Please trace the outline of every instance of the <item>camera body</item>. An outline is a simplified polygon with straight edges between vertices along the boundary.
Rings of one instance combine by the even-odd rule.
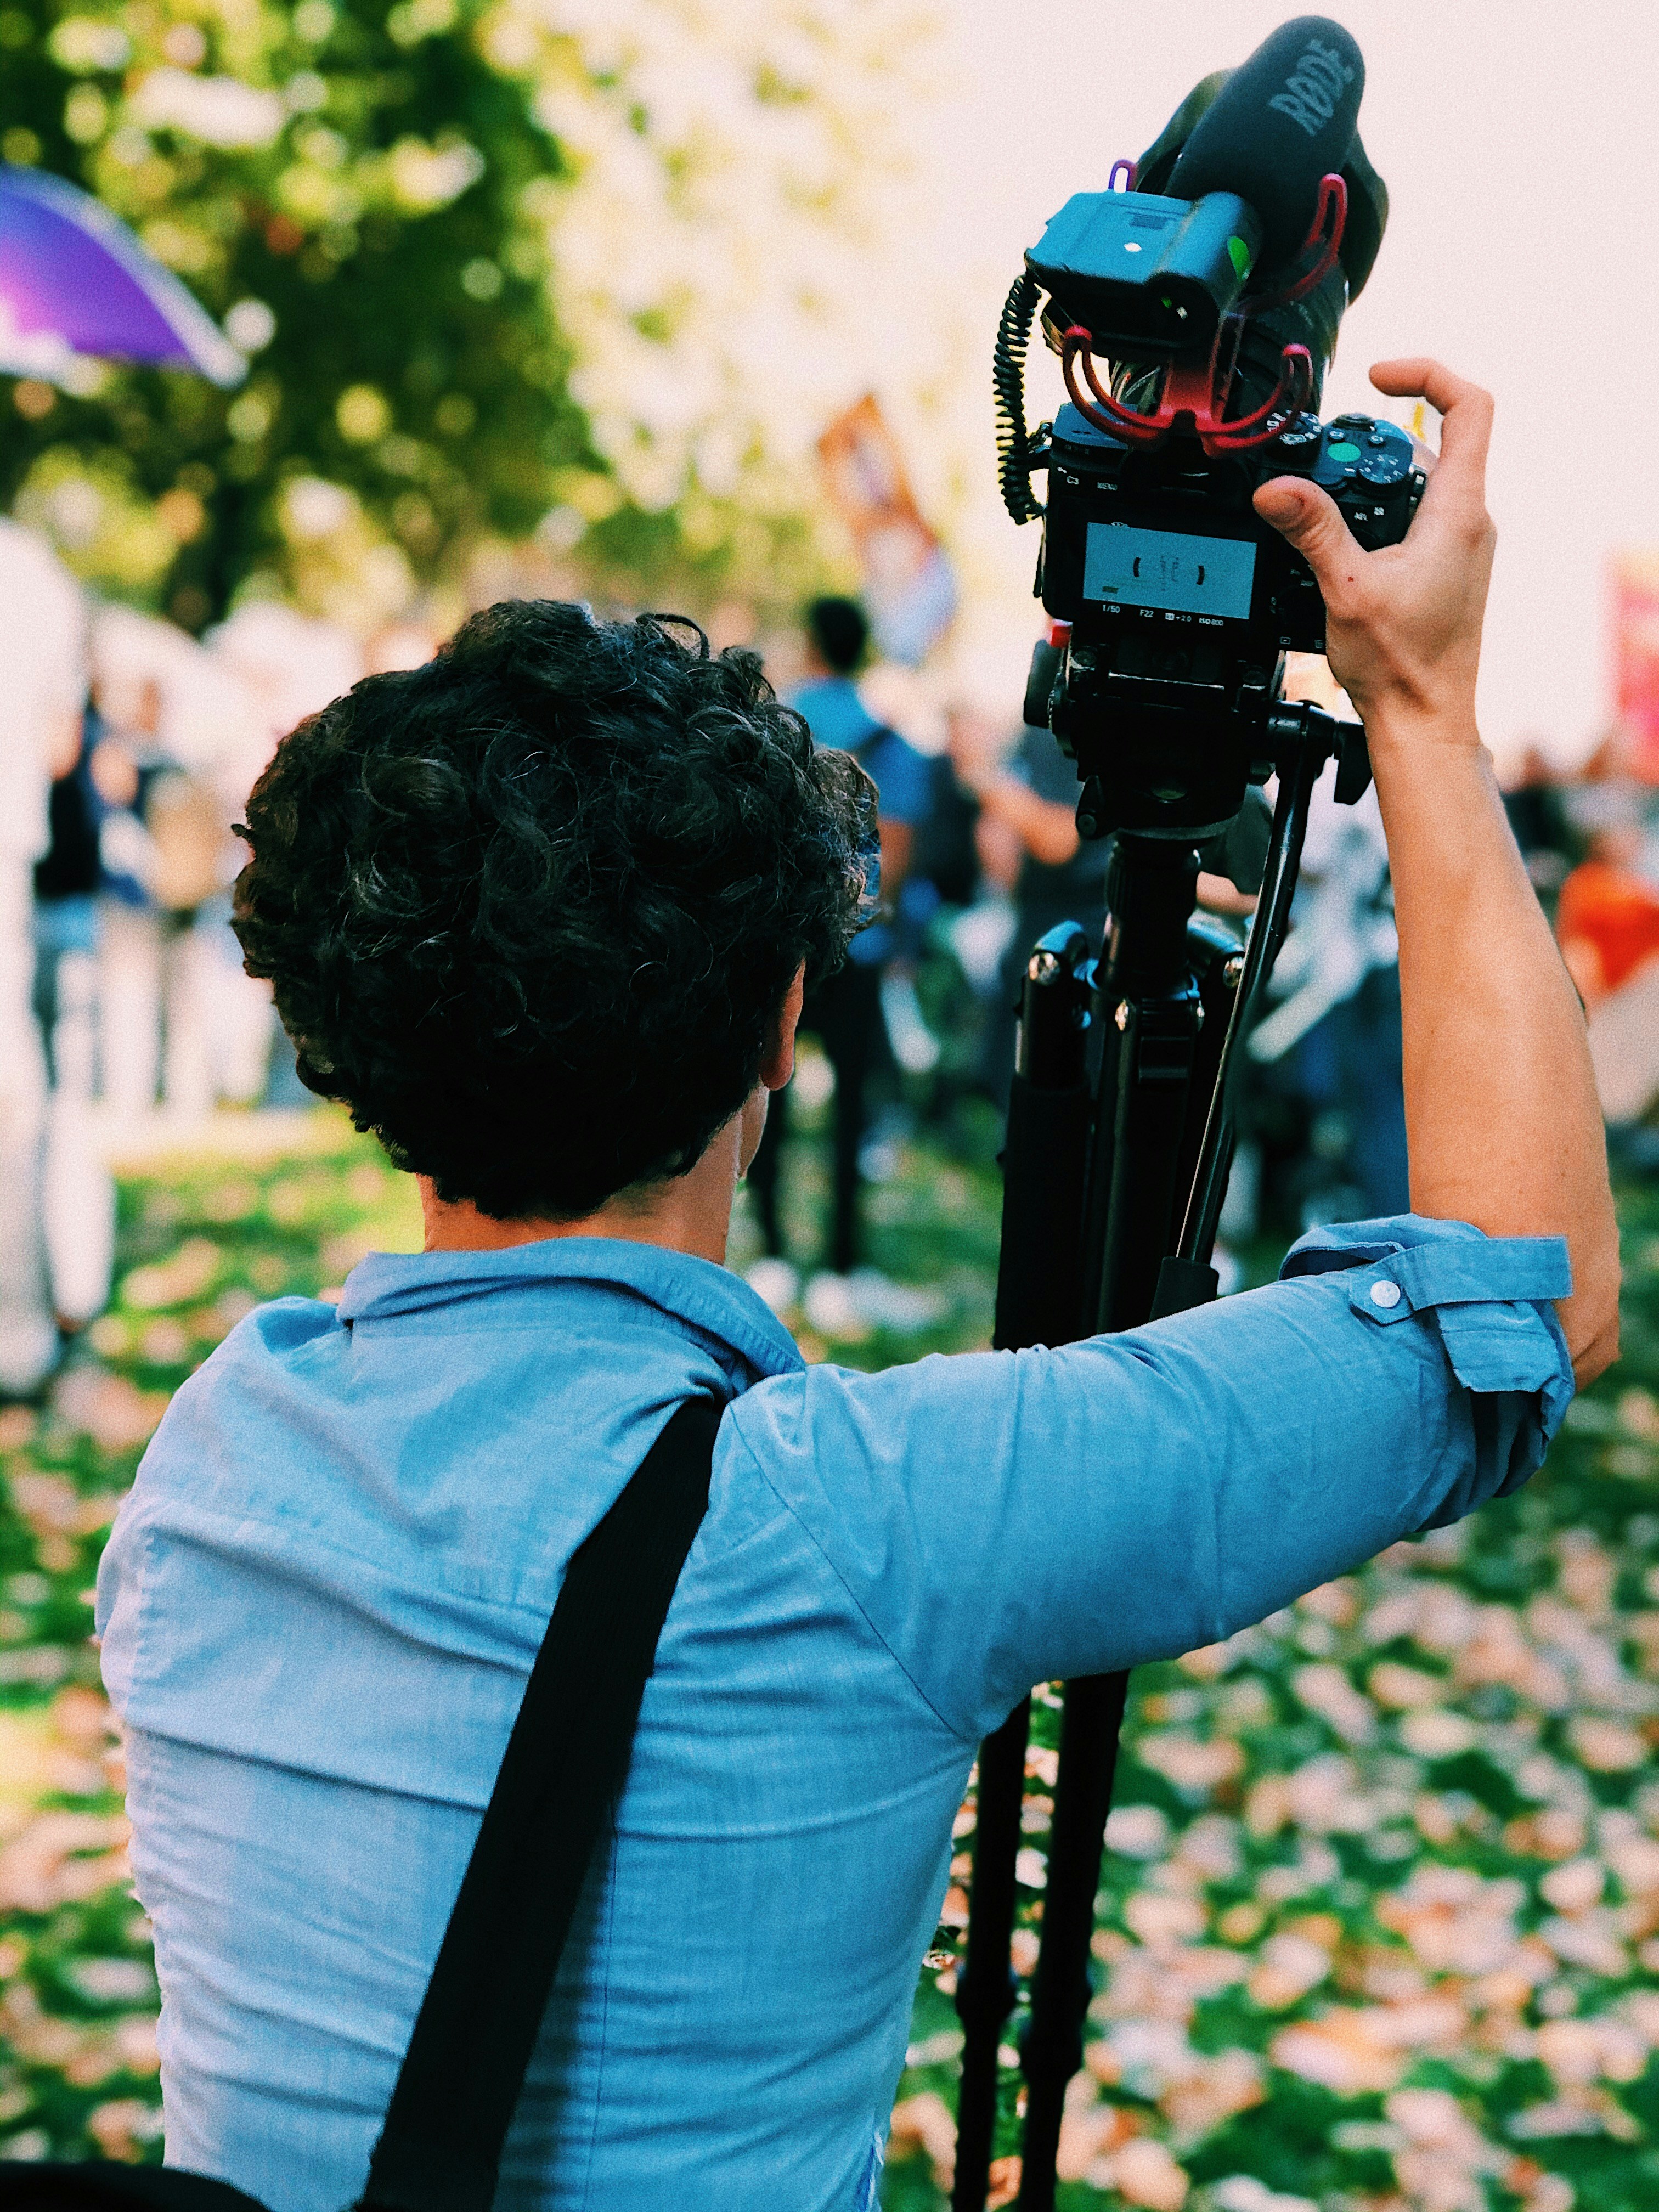
[[[1271,444],[1212,460],[1189,439],[1140,448],[1097,428],[1068,404],[1057,415],[1048,443],[1047,503],[1037,589],[1049,615],[1071,624],[1074,637],[1109,649],[1137,633],[1156,638],[1172,672],[1185,652],[1208,666],[1222,657],[1270,664],[1280,651],[1323,652],[1325,610],[1310,568],[1280,534],[1255,514],[1251,501],[1259,484],[1284,475],[1303,475],[1331,494],[1358,543],[1370,550],[1402,540],[1424,489],[1410,437],[1393,424],[1350,414],[1325,425],[1310,415],[1298,415]]]
[[[1410,438],[1395,425],[1349,414],[1325,424],[1302,414],[1271,444],[1212,459],[1194,438],[1140,447],[1109,434],[1066,405],[1055,417],[1046,453],[1048,487],[1036,588],[1056,627],[1034,660],[1025,719],[1052,728],[1085,782],[1079,818],[1087,835],[1122,829],[1180,836],[1211,834],[1238,811],[1245,785],[1271,773],[1267,722],[1277,700],[1285,653],[1324,651],[1326,611],[1310,568],[1283,537],[1254,513],[1255,489],[1274,476],[1303,475],[1332,494],[1358,543],[1370,550],[1402,540],[1425,488]]]

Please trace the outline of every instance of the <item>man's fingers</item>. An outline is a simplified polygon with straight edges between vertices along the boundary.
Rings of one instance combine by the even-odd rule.
[[[1374,386],[1392,397],[1424,397],[1443,416],[1438,465],[1431,493],[1437,506],[1456,498],[1484,509],[1485,471],[1493,416],[1493,400],[1488,392],[1429,357],[1406,357],[1377,363],[1370,373]]]
[[[1392,397],[1422,397],[1443,416],[1440,451],[1419,510],[1473,542],[1491,530],[1485,507],[1485,470],[1493,412],[1492,395],[1428,357],[1405,357],[1378,363],[1371,371],[1372,384]],[[1335,595],[1357,577],[1364,557],[1334,501],[1323,490],[1304,479],[1283,477],[1263,485],[1255,495],[1255,511],[1280,531],[1310,563],[1329,608]]]
[[[1334,501],[1320,488],[1298,477],[1279,477],[1261,486],[1254,497],[1256,512],[1281,532],[1308,562],[1328,605],[1333,592],[1352,577],[1356,564],[1364,557]]]

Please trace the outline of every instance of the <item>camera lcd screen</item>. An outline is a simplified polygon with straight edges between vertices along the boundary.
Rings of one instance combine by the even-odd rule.
[[[1084,597],[1091,601],[1240,621],[1249,618],[1256,549],[1252,541],[1178,534],[1109,523],[1088,523],[1084,574]]]

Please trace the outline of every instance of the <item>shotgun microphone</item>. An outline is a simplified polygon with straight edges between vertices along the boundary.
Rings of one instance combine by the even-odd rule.
[[[1260,268],[1267,271],[1293,258],[1304,245],[1314,220],[1322,177],[1343,169],[1353,143],[1364,78],[1364,58],[1352,36],[1338,23],[1318,16],[1302,16],[1279,27],[1230,76],[1195,125],[1161,190],[1176,198],[1195,200],[1210,192],[1230,191],[1246,201],[1263,226]]]

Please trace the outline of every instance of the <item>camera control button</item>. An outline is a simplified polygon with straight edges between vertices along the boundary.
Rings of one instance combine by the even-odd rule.
[[[1370,1297],[1373,1304],[1382,1310],[1390,1310],[1400,1304],[1403,1294],[1399,1285],[1392,1280],[1384,1279],[1373,1283],[1370,1290]]]

